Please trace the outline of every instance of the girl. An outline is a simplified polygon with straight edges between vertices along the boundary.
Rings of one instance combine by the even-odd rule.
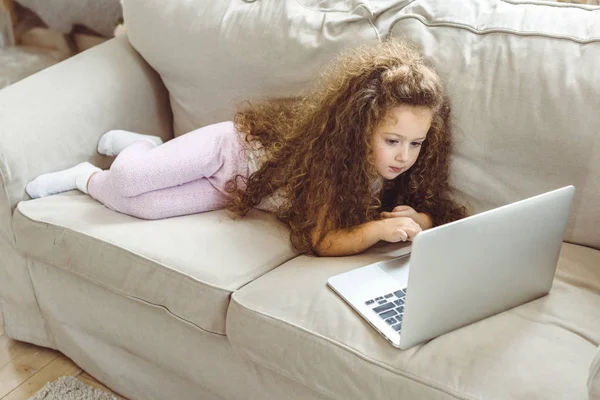
[[[467,210],[453,200],[449,185],[449,157],[451,149],[450,108],[439,77],[424,61],[418,52],[403,42],[389,40],[375,46],[363,46],[343,54],[327,68],[315,90],[302,98],[265,101],[238,111],[233,121],[206,126],[162,144],[159,138],[125,131],[110,131],[101,138],[98,149],[101,154],[118,155],[110,170],[102,171],[86,162],[70,169],[40,176],[26,186],[27,193],[34,198],[77,188],[114,210],[143,219],[158,219],[225,208],[242,217],[252,208],[271,211],[291,229],[291,243],[300,252],[328,256],[352,255],[361,252],[381,240],[392,242],[411,240],[422,230],[465,217]]]

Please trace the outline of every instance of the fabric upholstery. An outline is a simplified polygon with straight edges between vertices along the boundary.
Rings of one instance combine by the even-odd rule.
[[[589,399],[600,399],[600,345],[597,350],[596,355],[594,359],[590,368],[590,373],[588,381]]]
[[[92,283],[84,277],[34,260],[31,264],[31,273],[41,307],[54,337],[55,347],[77,363],[83,369],[130,400],[283,400],[327,400],[309,388],[250,362],[239,356],[223,336],[206,332],[170,314],[163,308],[138,299],[125,297],[109,288]]]
[[[231,293],[295,256],[290,244],[288,230],[271,215],[260,211],[253,211],[245,219],[234,220],[223,211],[152,221],[146,221],[112,211],[86,195],[75,191],[20,203],[15,214],[14,227],[18,248],[25,254],[63,269],[131,298],[135,298],[165,309],[173,315],[212,333],[225,335],[225,317]]]
[[[436,398],[487,399],[524,399],[585,398],[588,390],[586,383],[591,362],[600,340],[600,257],[600,251],[564,243],[560,256],[557,274],[550,294],[526,304],[443,335],[424,344],[403,351],[394,348],[361,318],[326,285],[327,278],[372,261],[374,257],[367,255],[349,258],[325,258],[297,257],[234,293],[227,318],[228,337],[233,346],[251,360],[307,385],[323,394],[342,399]]]

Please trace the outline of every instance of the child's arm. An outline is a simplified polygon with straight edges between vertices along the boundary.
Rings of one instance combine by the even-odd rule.
[[[320,232],[316,228],[312,233],[312,243],[316,253],[320,256],[344,256],[356,254],[362,252],[376,243],[380,240],[377,224],[378,221],[372,221],[347,229],[340,229],[327,232],[321,241],[318,241],[320,237]]]
[[[319,227],[315,228],[311,234],[313,247],[319,256],[345,256],[357,254],[367,249],[379,241],[384,240],[390,242],[397,242],[410,240],[423,229],[413,220],[407,217],[400,217],[368,222],[348,229],[331,230],[326,233],[322,240],[319,241],[321,232]]]

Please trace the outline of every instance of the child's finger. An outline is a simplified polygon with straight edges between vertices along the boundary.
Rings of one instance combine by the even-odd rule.
[[[380,214],[382,218],[390,218],[405,217],[409,215],[407,213],[391,212],[382,212]]]
[[[405,241],[407,240],[409,236],[405,230],[403,229],[397,229],[396,232],[398,236],[401,241]]]
[[[414,227],[408,227],[404,229],[407,234],[409,239],[412,240],[421,230],[421,229]]]
[[[391,212],[383,212],[381,213],[382,217],[387,218],[405,217],[409,217],[410,215],[410,213],[405,211],[395,211]]]
[[[418,230],[422,230],[421,226],[415,221],[413,219],[410,225]]]

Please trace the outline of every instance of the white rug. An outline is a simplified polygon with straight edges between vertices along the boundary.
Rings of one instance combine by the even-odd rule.
[[[55,381],[47,384],[28,400],[117,400],[116,397],[108,393],[94,388],[85,384],[76,378],[68,376],[64,376]]]

